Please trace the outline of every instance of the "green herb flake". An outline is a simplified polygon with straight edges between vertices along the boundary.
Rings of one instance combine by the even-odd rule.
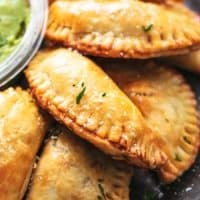
[[[107,94],[104,92],[102,95],[102,97],[106,97]]]
[[[84,81],[83,83],[82,81],[81,87],[84,87],[85,85]]]
[[[154,25],[152,24],[147,25],[149,26],[142,26],[142,28],[144,32],[148,32],[152,29]]]
[[[191,141],[187,138],[189,137],[185,136],[183,138],[186,143],[191,144]]]
[[[98,199],[107,200],[104,189],[101,183],[98,183],[98,186],[101,194],[102,195],[98,196]],[[101,198],[99,198],[99,197],[100,197]]]
[[[151,192],[146,192],[143,197],[143,200],[155,200],[156,198],[156,197],[155,193]]]
[[[85,93],[86,89],[86,87],[84,87],[81,92],[80,92],[76,98],[76,104],[80,104],[81,100],[83,97]]]
[[[179,154],[177,153],[175,153],[175,160],[181,162],[182,160]]]

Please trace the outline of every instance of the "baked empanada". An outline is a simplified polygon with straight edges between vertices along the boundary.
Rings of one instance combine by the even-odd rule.
[[[22,199],[26,189],[30,176],[37,151],[43,138],[48,125],[47,126],[46,119],[40,114],[39,110],[31,96],[25,91],[23,91],[19,88],[16,89],[10,88],[5,91],[0,92],[0,155],[0,200],[18,200]]]
[[[36,172],[33,177],[33,182],[30,188],[30,192],[27,199],[30,200],[42,200],[46,199],[51,200],[102,200],[106,199],[113,200],[129,200],[129,186],[132,175],[132,168],[117,161],[112,160],[81,139],[64,129],[56,130],[57,139],[51,139],[47,144],[41,156]]]
[[[193,13],[184,7],[184,12],[177,9],[177,7],[183,7],[183,5],[178,3],[158,4],[134,0],[73,0],[61,0],[53,3],[50,7],[50,12],[47,32],[46,33],[46,37],[50,40],[60,43],[68,47],[74,48],[86,54],[108,57],[141,58],[157,57],[159,56],[185,53],[195,49],[200,48],[200,22],[194,16],[184,13]]]
[[[199,73],[200,73],[200,51],[196,51],[192,52],[188,54],[185,55],[173,56],[162,59],[169,63],[176,66],[187,69],[188,70],[193,71]]]
[[[163,145],[162,149],[168,157],[168,161],[160,170],[160,175],[163,180],[167,182],[173,181],[191,166],[197,156],[199,143],[200,139],[199,134],[200,134],[198,116],[196,105],[196,101],[193,93],[190,88],[185,82],[182,76],[173,70],[152,63],[146,64],[127,62],[129,63],[119,62],[108,63],[101,64],[106,66],[105,70],[121,88],[139,108],[152,130],[160,133],[160,137],[165,141],[165,145]]]
[[[157,134],[152,132],[146,124],[140,111],[102,70],[91,61],[77,53],[66,49],[55,50],[39,53],[26,70],[26,76],[29,82],[32,92],[37,99],[39,103],[43,108],[48,110],[56,119],[64,124],[78,135],[86,139],[105,152],[112,155],[115,159],[122,159],[139,166],[154,168],[159,166],[165,162],[165,155],[159,150],[162,145],[162,141],[157,139]]]

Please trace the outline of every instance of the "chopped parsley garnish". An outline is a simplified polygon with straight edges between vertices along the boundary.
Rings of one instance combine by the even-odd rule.
[[[188,136],[184,136],[183,138],[186,143],[191,144],[191,141],[186,137]]]
[[[146,32],[150,31],[153,27],[153,24],[149,24],[148,26],[142,26],[143,31]]]
[[[183,161],[182,160],[179,154],[177,153],[175,153],[175,160],[181,162],[179,161]]]
[[[99,199],[103,200],[107,200],[104,189],[101,183],[98,183],[98,185],[101,195],[98,195],[98,200],[101,200]]]
[[[103,92],[102,97],[104,97],[108,94],[104,93]]]
[[[86,90],[86,87],[84,87],[81,92],[80,92],[76,98],[76,103],[79,104],[80,104],[80,102],[84,95]]]
[[[86,83],[82,82],[81,87],[84,87],[85,84]]]
[[[151,192],[146,192],[143,197],[143,200],[155,200],[156,198],[156,197],[155,193]]]

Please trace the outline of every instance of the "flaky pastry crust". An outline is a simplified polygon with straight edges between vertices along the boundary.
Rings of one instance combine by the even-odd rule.
[[[49,21],[46,36],[48,39],[78,50],[83,53],[98,56],[119,58],[117,57],[130,58],[147,58],[186,53],[192,50],[200,48],[200,23],[198,19],[191,14],[192,12],[181,4],[177,3],[158,4],[134,0],[73,0],[61,0],[53,3],[50,7]]]
[[[42,115],[40,114],[39,110],[31,96],[25,91],[23,91],[19,88],[16,89],[10,88],[5,91],[0,92],[0,155],[0,200],[18,200],[22,198],[27,188],[27,185],[29,180],[36,154],[46,131],[47,127],[46,121]]]
[[[46,199],[51,200],[73,200],[77,199],[84,200],[106,199],[113,200],[129,200],[129,186],[132,175],[132,171],[131,167],[121,163],[121,162],[112,160],[87,143],[63,128],[56,129],[56,135],[47,143],[39,161],[36,171],[33,177],[33,182],[30,187],[30,192],[27,199],[30,200],[42,200]]]
[[[150,63],[137,63],[131,62],[125,63],[124,61],[120,63],[115,61],[114,63],[104,62],[105,70],[134,103],[139,108],[152,130],[160,133],[160,137],[165,141],[165,145],[163,145],[162,149],[166,154],[168,158],[167,162],[159,171],[161,178],[166,182],[171,182],[181,175],[193,164],[198,153],[198,149],[200,138],[200,133],[197,107],[195,97],[189,86],[181,75],[174,70],[162,67],[158,64]]]
[[[26,76],[33,94],[41,106],[46,109],[59,121],[71,129],[78,135],[94,144],[96,146],[116,159],[122,159],[139,166],[154,168],[159,166],[165,162],[165,156],[158,147],[162,146],[162,141],[158,140],[156,133],[153,133],[146,124],[143,117],[138,109],[103,71],[90,60],[75,52],[65,49],[59,49],[46,52],[39,53],[26,70]]]

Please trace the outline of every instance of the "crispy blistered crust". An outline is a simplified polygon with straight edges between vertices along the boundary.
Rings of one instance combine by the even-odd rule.
[[[52,4],[50,8],[48,27],[46,34],[48,39],[76,49],[86,54],[105,57],[141,58],[145,58],[179,54],[184,53],[200,48],[200,22],[194,17],[193,13],[186,8],[181,4],[175,3],[157,4],[139,1],[127,0],[104,0],[100,1],[94,0],[73,0],[75,1],[67,0],[63,1],[57,1]]]
[[[164,61],[170,63],[172,65],[173,65],[186,69],[190,71],[194,71],[195,72],[200,73],[200,51],[195,51],[193,52],[192,52],[188,54],[184,55],[174,56],[168,57],[163,59]]]
[[[125,63],[123,60],[123,63],[108,63],[105,69],[108,74],[117,82],[120,87],[140,109],[152,130],[159,132],[161,138],[165,141],[165,145],[163,145],[162,149],[168,157],[168,162],[161,168],[159,173],[162,179],[167,182],[172,182],[192,165],[197,155],[200,138],[199,135],[200,131],[195,97],[191,89],[180,74],[171,69],[165,68],[156,64],[151,63],[147,64],[142,63]]]
[[[86,139],[105,152],[112,155],[115,159],[122,159],[139,166],[154,168],[159,166],[165,162],[165,155],[159,151],[159,146],[162,146],[162,141],[157,140],[157,135],[152,132],[147,126],[139,110],[101,69],[88,59],[75,52],[65,49],[60,49],[47,52],[47,57],[42,53],[38,54],[26,71],[26,76],[29,82],[32,92],[37,99],[39,103],[43,108],[48,110],[56,119],[64,124],[80,136]],[[77,98],[83,91],[86,90],[80,102],[77,102]],[[41,60],[41,54],[46,58]],[[38,64],[37,59],[40,61]]]
[[[5,91],[0,93],[0,160],[0,200],[17,200],[22,199],[28,183],[35,158],[36,153],[43,138],[47,127],[46,121],[43,117],[39,112],[38,108],[35,103],[31,96],[25,91],[23,91],[19,88],[16,89],[10,88]]]
[[[56,138],[50,140],[45,147],[44,151],[41,156],[36,172],[33,177],[33,182],[30,188],[30,192],[27,199],[30,200],[45,200],[43,199],[54,200],[65,199],[69,200],[80,199],[84,200],[105,199],[102,195],[106,195],[106,199],[115,200],[129,200],[129,186],[132,175],[132,171],[131,167],[121,163],[121,162],[112,160],[87,143],[63,128],[56,130]],[[101,191],[102,187],[104,191]]]

